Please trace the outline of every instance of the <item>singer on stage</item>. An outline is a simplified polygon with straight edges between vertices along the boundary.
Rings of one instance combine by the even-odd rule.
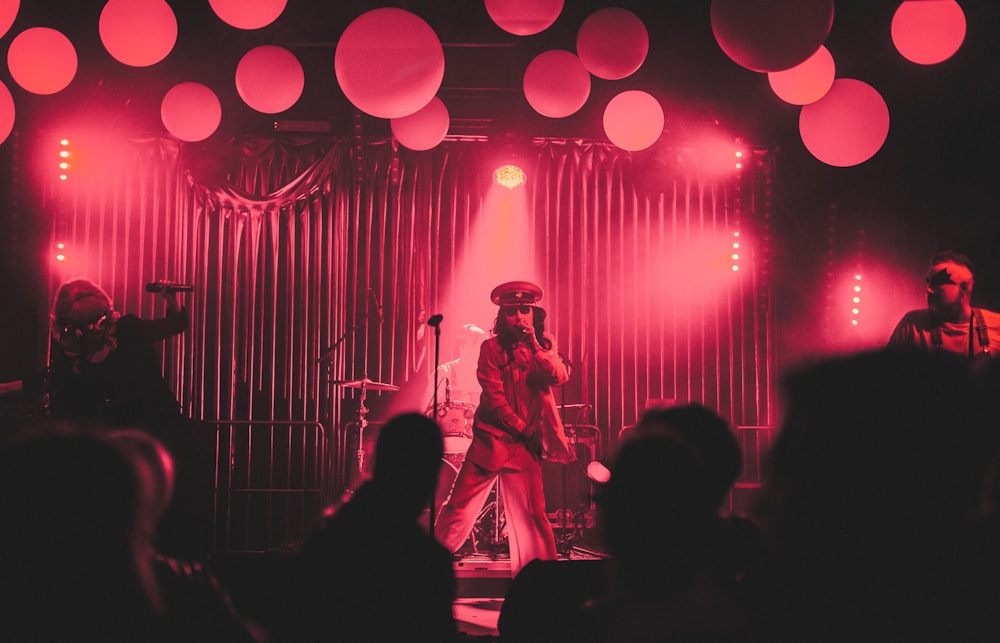
[[[569,369],[558,354],[553,336],[544,329],[545,311],[536,305],[543,295],[538,285],[524,281],[503,283],[491,292],[491,301],[500,307],[492,336],[481,344],[477,375],[482,391],[473,426],[473,438],[451,494],[435,523],[435,534],[450,551],[456,552],[467,538],[495,480],[499,478],[499,487],[505,513],[512,576],[533,559],[551,560],[557,558],[554,535],[546,514],[541,463],[543,459],[564,463],[573,460],[551,388],[569,381]]]
[[[192,288],[164,283],[148,284],[145,289],[166,301],[165,317],[144,320],[133,314],[122,315],[115,310],[111,299],[100,287],[90,281],[81,279],[65,283],[59,287],[51,310],[51,365],[45,388],[53,417],[106,428],[123,427],[141,429],[156,437],[167,449],[173,459],[175,478],[174,502],[161,522],[158,546],[165,553],[194,558],[206,553],[210,544],[212,483],[210,462],[191,425],[182,414],[178,401],[163,377],[155,343],[180,334],[189,327],[188,312],[178,303],[177,292]]]

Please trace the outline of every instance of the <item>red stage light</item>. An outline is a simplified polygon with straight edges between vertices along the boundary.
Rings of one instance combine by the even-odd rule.
[[[525,171],[516,165],[510,164],[504,164],[494,170],[493,179],[496,184],[511,190],[525,183],[526,177]]]

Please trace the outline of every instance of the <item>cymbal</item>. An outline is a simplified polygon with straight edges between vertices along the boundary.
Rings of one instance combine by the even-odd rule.
[[[578,409],[589,409],[592,405],[584,403],[573,403],[569,404],[558,405],[558,408],[563,409],[567,409],[571,410]]]
[[[337,380],[332,382],[332,384],[349,388],[353,388],[366,390],[383,391],[398,391],[400,387],[386,383],[376,382],[365,377],[357,380]]]

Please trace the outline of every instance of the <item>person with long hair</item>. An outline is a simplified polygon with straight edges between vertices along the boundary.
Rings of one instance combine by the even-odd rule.
[[[498,286],[491,292],[491,301],[499,307],[493,335],[481,343],[477,375],[482,391],[473,424],[473,438],[449,498],[444,505],[435,524],[435,535],[452,552],[458,551],[468,536],[495,481],[499,480],[499,495],[504,508],[512,576],[533,559],[550,560],[557,558],[554,535],[546,513],[541,460],[566,463],[575,458],[568,444],[553,393],[553,387],[567,383],[570,369],[558,354],[553,335],[545,330],[546,312],[536,304],[542,297],[542,288],[528,281],[511,281]]]

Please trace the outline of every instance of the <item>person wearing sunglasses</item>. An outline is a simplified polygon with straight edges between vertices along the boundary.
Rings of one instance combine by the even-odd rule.
[[[175,462],[175,488],[172,503],[160,523],[157,547],[166,554],[196,559],[208,553],[211,536],[211,465],[208,445],[200,443],[194,427],[182,413],[178,400],[163,375],[155,344],[185,332],[189,325],[188,312],[178,301],[176,292],[165,286],[155,293],[166,302],[165,315],[157,318],[141,318],[134,314],[119,314],[107,292],[86,278],[63,283],[58,289],[51,310],[51,363],[45,387],[52,417],[113,428],[138,429],[154,437],[163,444]]]
[[[971,297],[975,280],[975,268],[969,257],[946,249],[932,256],[926,278],[927,307],[907,312],[898,323],[890,336],[887,347],[891,349],[915,349],[929,351],[943,350],[969,358],[975,363],[986,362],[1000,351],[1000,314],[971,306]]]
[[[504,510],[512,576],[533,559],[552,560],[557,555],[553,531],[546,514],[541,463],[543,459],[559,463],[571,462],[575,455],[568,445],[552,389],[569,380],[569,367],[558,354],[553,336],[545,330],[546,312],[536,304],[542,297],[542,288],[528,281],[511,281],[498,286],[491,292],[491,301],[499,307],[492,336],[481,343],[477,375],[482,391],[473,424],[473,438],[449,498],[442,508],[434,527],[435,536],[452,552],[457,552],[468,537],[495,481],[499,480],[499,491]]]

